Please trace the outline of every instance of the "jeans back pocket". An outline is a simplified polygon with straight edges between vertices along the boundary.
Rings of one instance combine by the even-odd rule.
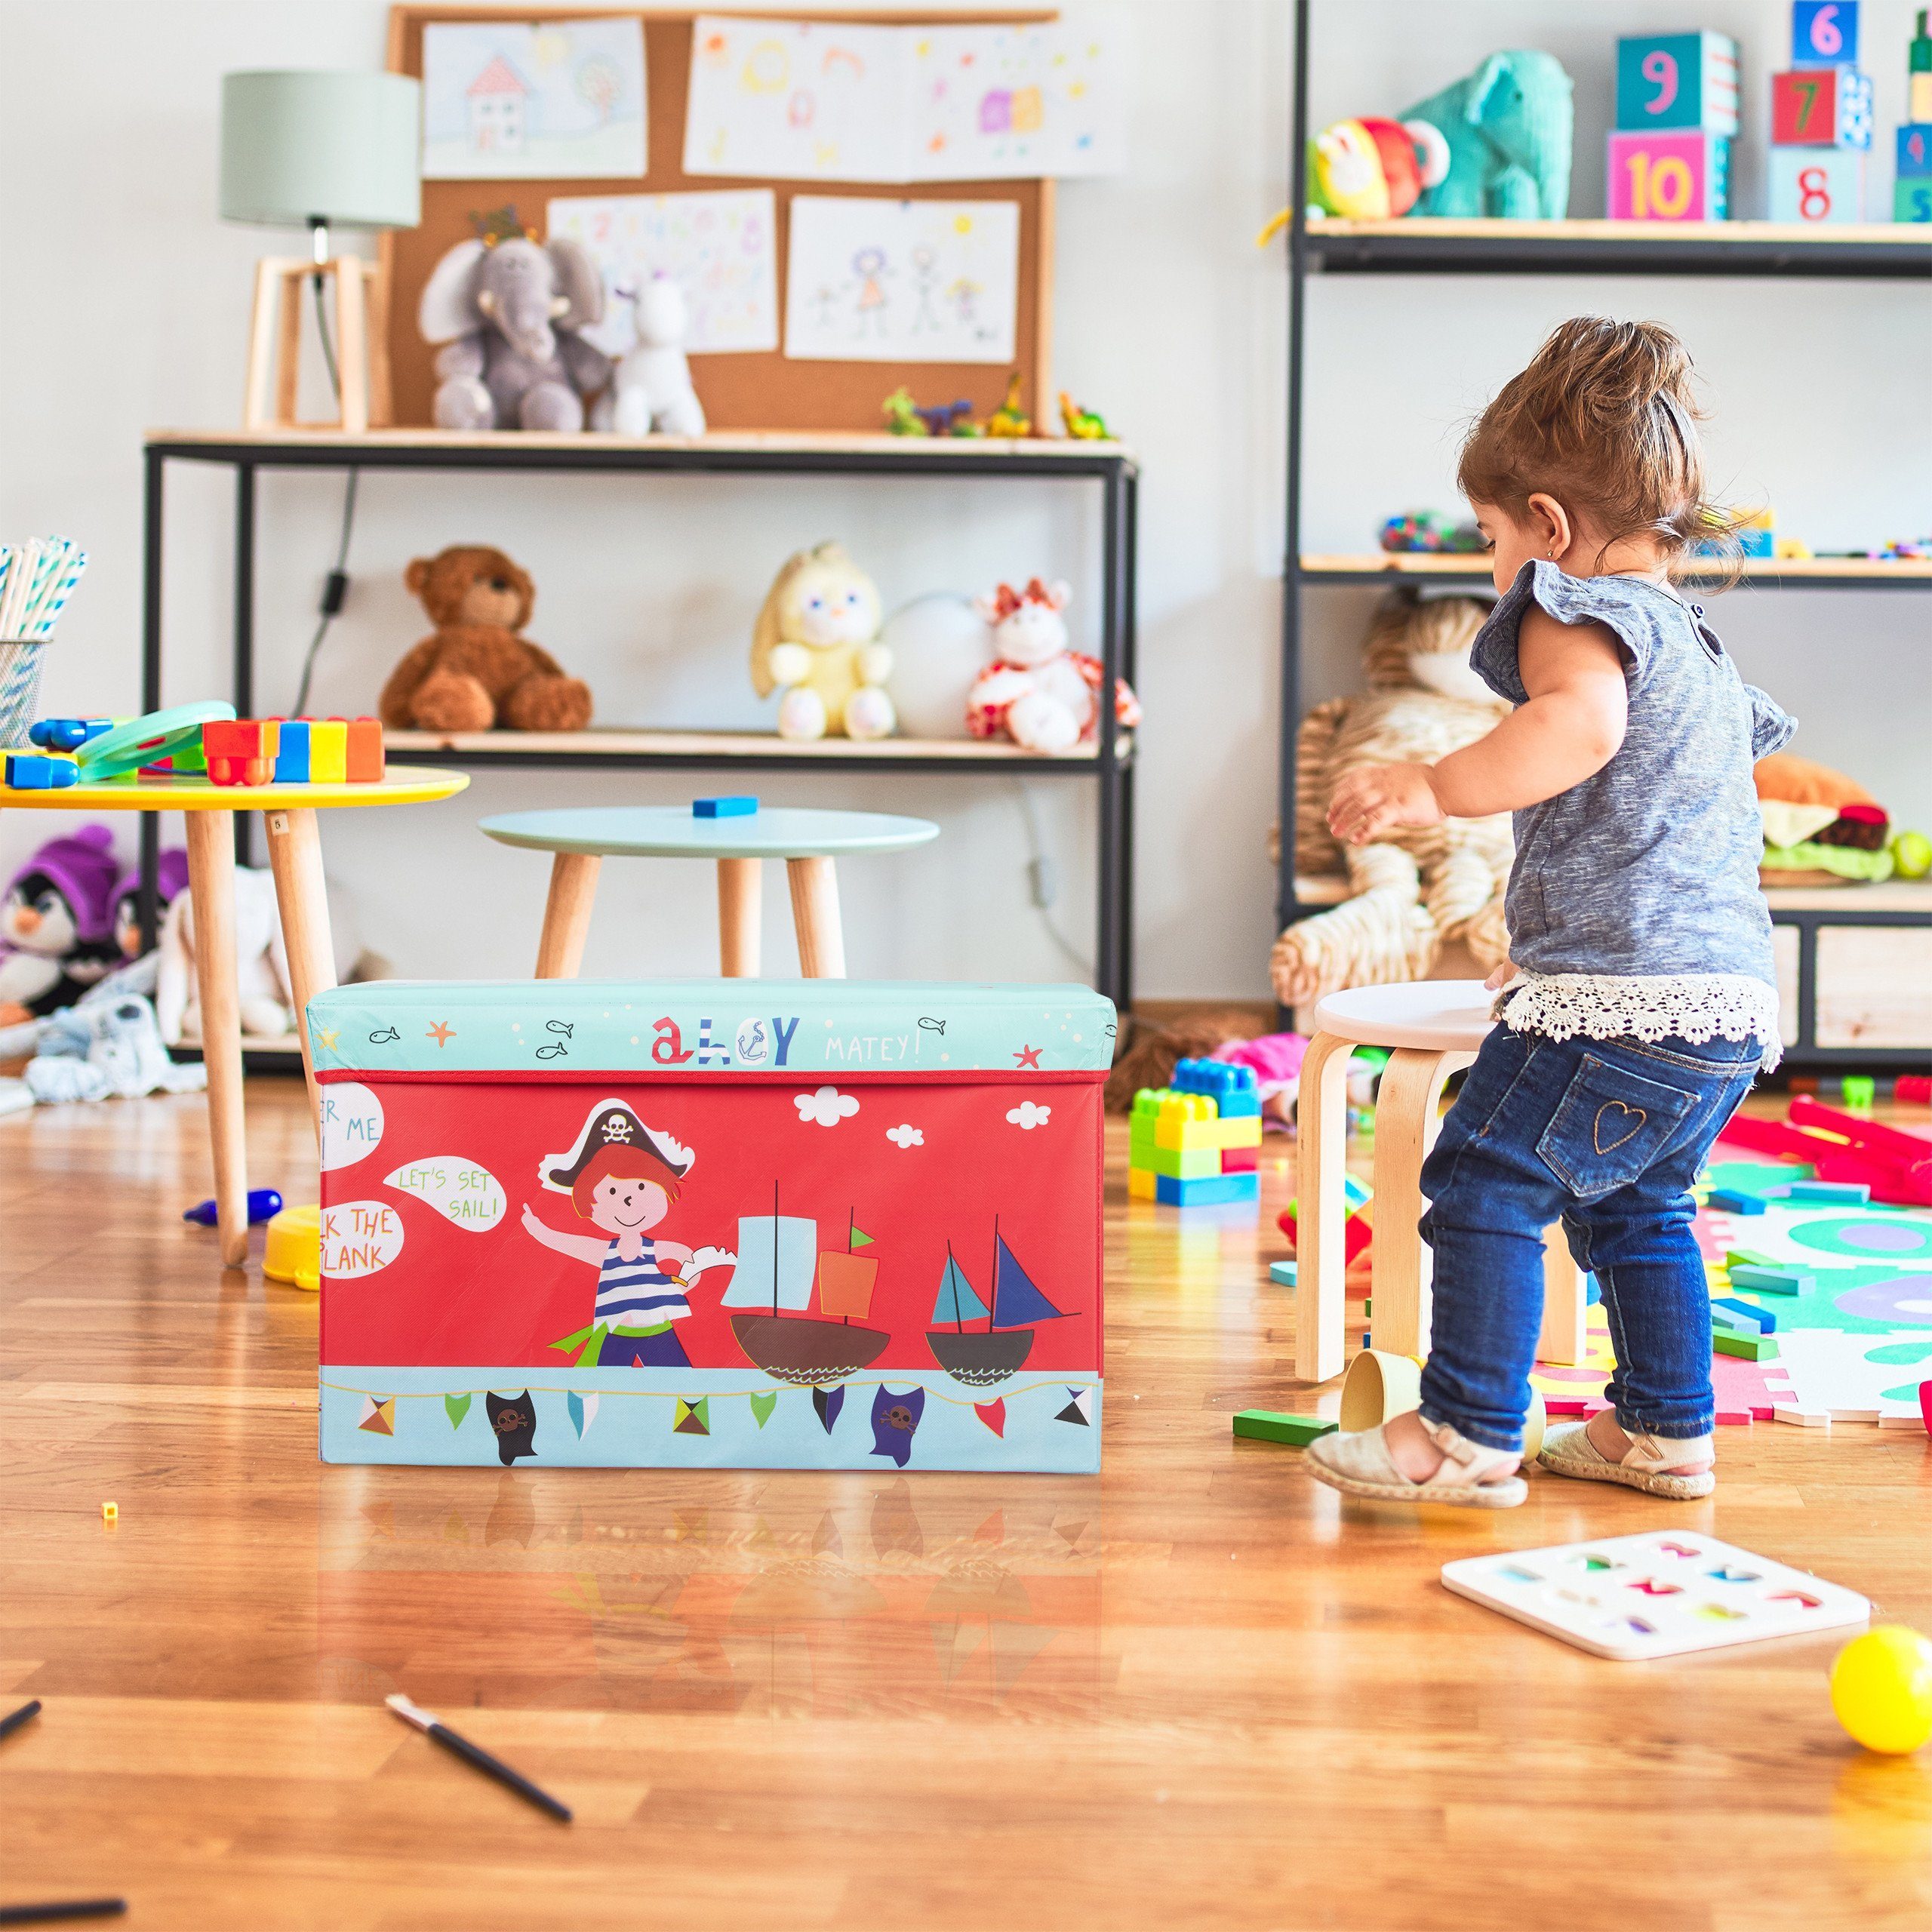
[[[1638,1075],[1594,1054],[1586,1053],[1536,1148],[1539,1156],[1580,1199],[1596,1199],[1635,1180],[1669,1145],[1682,1123],[1706,1097],[1704,1094]]]

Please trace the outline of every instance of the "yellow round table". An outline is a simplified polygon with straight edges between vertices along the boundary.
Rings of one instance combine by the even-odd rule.
[[[245,1259],[248,1233],[243,1078],[235,962],[234,814],[238,810],[263,811],[312,1109],[316,1094],[303,1012],[311,996],[336,984],[317,816],[321,810],[432,802],[453,796],[469,785],[466,774],[438,769],[392,765],[376,784],[282,783],[251,787],[217,787],[200,775],[140,777],[51,789],[15,789],[0,783],[0,808],[96,812],[183,811],[186,815],[189,884],[196,929],[196,952],[220,1251],[224,1264],[238,1265]]]

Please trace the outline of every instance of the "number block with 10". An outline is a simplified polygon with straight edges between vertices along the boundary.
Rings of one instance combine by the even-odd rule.
[[[1729,140],[1696,130],[1651,134],[1619,131],[1608,136],[1608,202],[1611,219],[1669,223],[1721,221],[1728,218]]]

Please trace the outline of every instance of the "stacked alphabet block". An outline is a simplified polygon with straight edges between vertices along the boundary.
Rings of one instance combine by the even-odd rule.
[[[1786,223],[1855,223],[1863,220],[1866,157],[1873,136],[1872,81],[1858,68],[1859,26],[1857,0],[1794,0],[1791,69],[1772,75],[1772,143],[1767,157],[1769,219]]]
[[[1170,1088],[1140,1090],[1135,1096],[1131,1121],[1129,1192],[1134,1196],[1180,1207],[1258,1200],[1258,1160],[1263,1129],[1258,1092],[1252,1069],[1206,1060],[1184,1060],[1177,1063]]]
[[[1928,11],[1921,10],[1916,16],[1916,31],[1909,47],[1908,79],[1908,120],[1897,130],[1893,218],[1897,222],[1932,223],[1932,33],[1927,31]]]
[[[1727,219],[1731,142],[1740,126],[1739,58],[1737,42],[1715,32],[1620,38],[1617,45],[1615,125],[1608,146],[1608,206],[1612,218],[1668,223],[1715,221]]]

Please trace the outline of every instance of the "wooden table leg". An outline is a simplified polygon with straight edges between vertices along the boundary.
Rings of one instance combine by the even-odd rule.
[[[1545,1232],[1545,1282],[1543,1310],[1537,1353],[1537,1361],[1558,1365],[1580,1365],[1585,1361],[1587,1350],[1587,1291],[1581,1273],[1570,1250],[1564,1229],[1559,1221]]]
[[[270,811],[264,814],[271,871],[274,879],[311,1104],[319,1136],[319,1106],[306,1010],[309,998],[337,984],[317,814],[312,808]]]
[[[801,970],[804,977],[843,978],[846,970],[834,860],[829,857],[790,857],[786,862]]]
[[[1344,1365],[1346,1301],[1343,1226],[1346,1220],[1346,1075],[1352,1044],[1334,1035],[1318,1034],[1309,1047],[1301,1068],[1297,1109],[1297,1251],[1295,1374],[1301,1382],[1322,1383],[1340,1374]]]
[[[1392,1052],[1378,1087],[1374,1165],[1371,1331],[1377,1349],[1404,1355],[1426,1355],[1430,1329],[1432,1257],[1418,1229],[1423,1204],[1420,1185],[1420,1170],[1438,1137],[1441,1091],[1450,1074],[1473,1063],[1471,1054],[1404,1048]]]
[[[728,977],[756,977],[760,971],[761,928],[761,862],[758,857],[719,859],[717,863],[721,974]]]
[[[601,860],[595,856],[559,852],[555,857],[536,968],[537,978],[574,978],[579,973],[592,909]]]
[[[234,819],[232,811],[216,810],[185,813],[204,1062],[208,1072],[208,1097],[220,1250],[225,1266],[242,1266],[247,1254],[248,1223],[243,1081],[236,969]]]

